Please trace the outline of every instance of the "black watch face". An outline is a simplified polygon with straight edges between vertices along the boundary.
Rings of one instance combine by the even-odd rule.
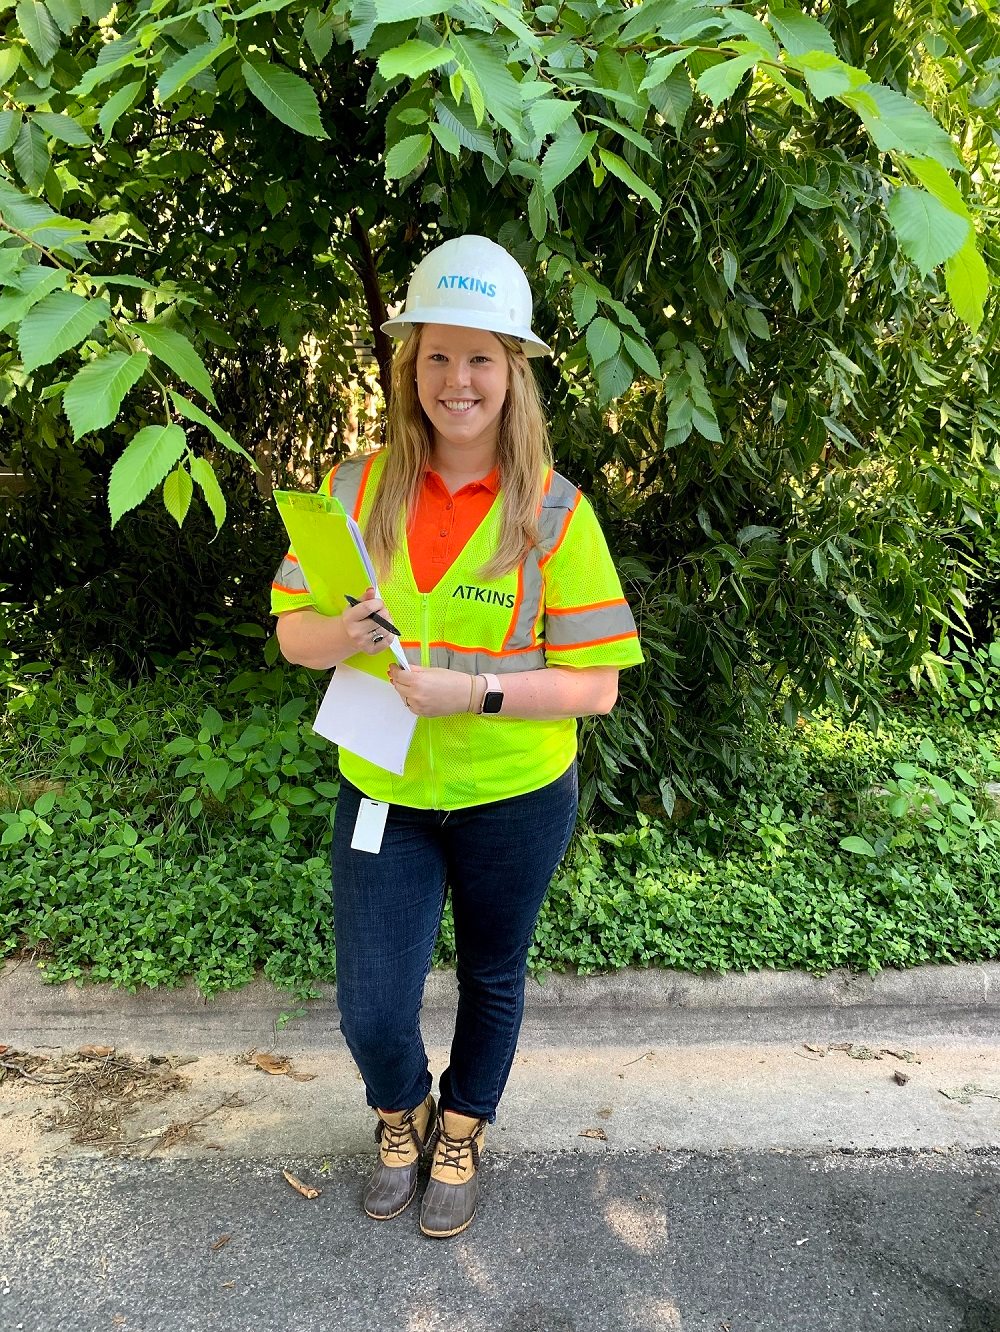
[[[499,692],[488,691],[485,695],[482,709],[483,713],[490,714],[500,713],[504,695]]]

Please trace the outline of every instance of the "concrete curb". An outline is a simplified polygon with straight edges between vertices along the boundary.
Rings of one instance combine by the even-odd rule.
[[[581,976],[549,973],[540,980],[528,978],[525,1009],[541,1014],[568,1010],[634,1013],[669,1010],[713,1010],[850,1009],[950,1008],[1000,1014],[1000,960],[978,964],[926,965],[902,971],[884,971],[874,976],[838,970],[818,978],[796,970],[698,975],[670,970],[627,970],[607,975]],[[239,989],[205,999],[192,983],[174,990],[145,990],[133,995],[106,985],[45,984],[38,968],[27,960],[6,964],[0,972],[0,1020],[18,1026],[29,1016],[34,1024],[44,1017],[87,1020],[101,1016],[149,1021],[159,1016],[175,1018],[187,1014],[279,1013],[306,1007],[336,1008],[334,986],[323,985],[321,1000],[297,1001],[262,977]],[[457,992],[454,972],[434,971],[427,979],[424,1010],[453,1009]]]

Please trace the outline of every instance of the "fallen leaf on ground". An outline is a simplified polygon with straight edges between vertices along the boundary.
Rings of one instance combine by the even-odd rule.
[[[287,1182],[298,1192],[307,1199],[313,1199],[321,1195],[321,1191],[310,1186],[304,1184],[288,1171],[283,1169],[282,1173]]]
[[[580,1132],[578,1136],[585,1138],[595,1139],[603,1141],[607,1141],[607,1135],[603,1128],[588,1128]]]
[[[903,1049],[899,1050],[883,1047],[880,1053],[886,1053],[907,1063],[920,1063],[921,1061],[914,1051]]]
[[[312,1073],[306,1073],[296,1072],[289,1070],[287,1075],[293,1080],[303,1082],[313,1080],[315,1079],[317,1075]]]
[[[210,1250],[214,1252],[219,1250],[229,1243],[232,1238],[232,1234],[224,1234],[210,1245]]]
[[[910,1079],[910,1075],[904,1073],[900,1070],[894,1070],[893,1077],[896,1083],[902,1086],[906,1084]]]
[[[826,1047],[819,1045],[803,1042],[804,1048],[812,1052],[826,1055]]]
[[[0,1044],[0,1055],[7,1053],[10,1048],[7,1044]]]
[[[79,1047],[77,1053],[81,1056],[91,1058],[104,1058],[114,1053],[114,1047],[99,1045],[84,1045]]]
[[[287,1074],[290,1068],[289,1058],[271,1055],[267,1053],[255,1052],[252,1056],[251,1063],[268,1074],[276,1075]]]

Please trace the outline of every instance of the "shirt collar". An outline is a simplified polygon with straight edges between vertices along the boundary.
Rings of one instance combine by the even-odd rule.
[[[500,469],[497,465],[492,471],[477,481],[468,483],[463,489],[470,487],[481,487],[495,496],[500,488]],[[429,463],[425,463],[423,473],[425,480],[429,474],[438,475]]]

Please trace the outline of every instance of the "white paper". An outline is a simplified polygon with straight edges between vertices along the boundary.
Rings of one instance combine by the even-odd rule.
[[[381,847],[389,806],[386,802],[377,801],[366,797],[361,800],[351,843],[351,848],[377,855]]]
[[[336,669],[312,727],[319,734],[367,760],[398,775],[402,775],[417,719],[407,708],[390,682],[341,664]]]

